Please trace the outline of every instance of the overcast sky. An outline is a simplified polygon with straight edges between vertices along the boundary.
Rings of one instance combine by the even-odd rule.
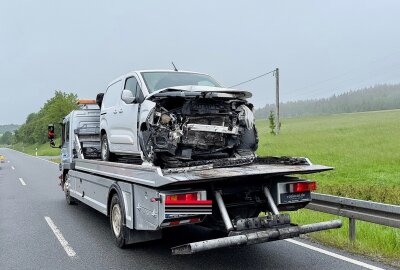
[[[169,69],[171,60],[181,69],[197,71],[210,74],[227,87],[279,67],[281,80],[281,101],[323,97],[353,89],[380,83],[400,83],[400,1],[338,1],[189,1],[0,1],[0,124],[23,123],[29,113],[37,111],[58,90],[77,93],[80,98],[95,98],[96,93],[104,91],[107,83],[116,77],[132,70],[143,69]],[[238,87],[253,92],[253,101],[257,108],[274,101],[274,78],[270,75]]]

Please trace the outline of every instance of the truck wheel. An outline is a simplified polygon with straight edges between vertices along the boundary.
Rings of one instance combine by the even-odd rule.
[[[107,134],[105,134],[102,136],[101,145],[101,157],[103,161],[111,161],[112,153],[110,153],[110,150],[108,141]]]
[[[111,201],[110,208],[110,218],[111,230],[113,235],[115,239],[115,243],[119,248],[123,248],[126,244],[126,232],[127,230],[125,226],[124,227],[125,221],[125,217],[120,199],[118,195],[114,194]]]
[[[70,205],[76,204],[77,200],[74,198],[70,196],[69,186],[70,184],[68,180],[68,174],[66,174],[65,177],[64,185],[63,188],[64,186],[64,191],[67,204]]]

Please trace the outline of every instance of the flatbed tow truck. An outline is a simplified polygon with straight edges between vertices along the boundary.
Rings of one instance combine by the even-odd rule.
[[[81,102],[81,108],[72,112],[64,118],[62,125],[62,137],[60,169],[63,173],[60,177],[62,187],[65,193],[67,203],[72,204],[79,201],[108,216],[116,245],[121,248],[130,244],[158,239],[162,238],[162,230],[169,227],[196,224],[222,233],[224,237],[186,244],[172,248],[172,255],[190,254],[218,248],[247,245],[296,237],[302,234],[341,227],[342,223],[338,220],[299,226],[291,223],[289,214],[283,214],[279,211],[295,211],[305,207],[311,200],[311,191],[316,190],[316,183],[298,176],[331,170],[334,168],[321,165],[314,165],[308,158],[276,157],[258,157],[250,164],[237,166],[230,164],[223,166],[211,163],[206,165],[178,168],[161,168],[148,163],[138,164],[130,164],[128,158],[113,162],[100,161],[100,137],[99,122],[100,110],[93,101]],[[267,212],[264,217],[259,216],[260,212]],[[49,125],[49,130],[54,131],[54,125]]]

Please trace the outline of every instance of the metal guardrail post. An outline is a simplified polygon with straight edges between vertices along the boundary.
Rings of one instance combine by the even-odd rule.
[[[353,242],[356,240],[356,219],[352,218],[349,218],[349,239],[352,243]]]

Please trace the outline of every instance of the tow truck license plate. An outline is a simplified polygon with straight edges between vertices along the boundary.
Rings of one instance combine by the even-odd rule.
[[[290,203],[294,203],[298,202],[307,201],[311,200],[311,193],[309,192],[303,192],[299,193],[284,193],[280,195],[280,202],[284,204]]]

